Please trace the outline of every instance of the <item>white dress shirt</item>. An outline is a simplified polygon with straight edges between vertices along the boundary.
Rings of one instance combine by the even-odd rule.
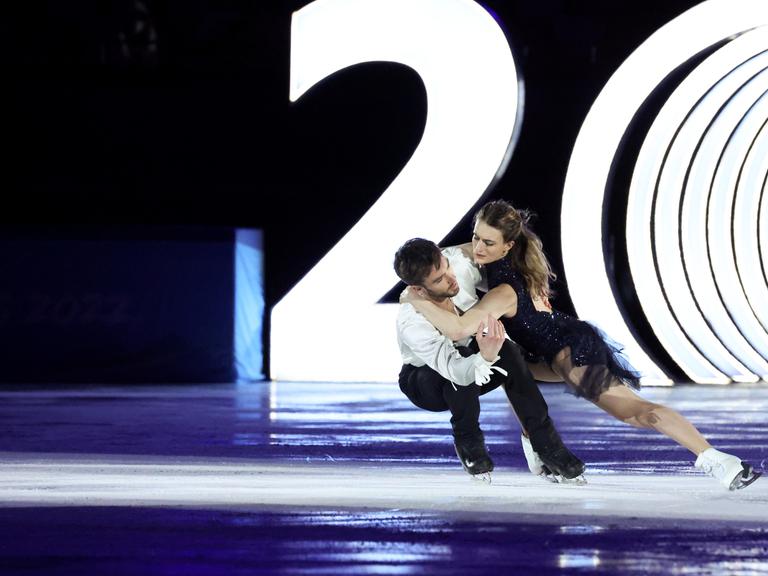
[[[462,357],[455,345],[467,346],[473,337],[469,337],[455,343],[441,333],[420,313],[409,303],[400,304],[397,321],[397,338],[403,362],[417,367],[427,365],[455,385],[467,386],[473,383],[481,385],[489,381],[494,362],[487,362],[479,352],[467,357]],[[459,246],[442,249],[443,254],[449,260],[460,288],[458,294],[452,298],[455,307],[462,311],[466,310],[478,301],[475,288],[484,284],[481,272]]]

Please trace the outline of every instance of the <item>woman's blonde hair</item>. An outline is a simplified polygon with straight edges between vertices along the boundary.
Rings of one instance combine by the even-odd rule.
[[[533,214],[526,210],[514,208],[511,204],[503,200],[495,200],[485,204],[475,213],[474,224],[480,221],[500,231],[505,242],[514,241],[514,245],[505,257],[510,259],[513,265],[525,278],[529,291],[534,298],[538,296],[546,298],[553,296],[550,284],[556,277],[543,250],[543,245],[540,239],[532,230],[529,225]]]

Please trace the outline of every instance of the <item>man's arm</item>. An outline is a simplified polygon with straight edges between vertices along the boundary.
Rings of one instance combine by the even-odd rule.
[[[480,301],[462,315],[458,316],[440,308],[410,289],[406,289],[401,297],[401,302],[407,302],[411,304],[434,326],[443,334],[452,340],[458,340],[476,334],[481,324],[488,315],[496,319],[506,314],[512,315],[516,312],[517,304],[517,296],[513,288],[507,284],[502,284],[487,292]]]
[[[445,254],[445,251],[455,250],[461,250],[465,257],[472,260],[472,242],[468,242],[462,244],[444,247],[441,247],[441,249]]]
[[[496,360],[498,352],[504,341],[503,327],[496,320],[489,319],[490,326],[487,335],[477,341],[480,352],[464,358],[449,339],[440,333],[422,316],[411,308],[410,313],[405,309],[398,317],[398,334],[400,340],[414,356],[448,380],[460,386],[465,386],[475,383],[480,385],[488,381],[492,366]],[[497,322],[495,326],[492,322]]]

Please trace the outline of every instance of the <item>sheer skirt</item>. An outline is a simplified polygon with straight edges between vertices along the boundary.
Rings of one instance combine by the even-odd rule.
[[[578,397],[582,397],[595,402],[604,391],[613,386],[626,385],[636,389],[640,389],[640,375],[629,363],[618,344],[610,340],[603,332],[593,325],[583,321],[574,321],[570,317],[569,333],[566,339],[566,346],[547,360],[554,371],[561,376],[568,387],[568,391]]]

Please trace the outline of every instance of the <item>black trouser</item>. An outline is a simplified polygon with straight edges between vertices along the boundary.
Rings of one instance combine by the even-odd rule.
[[[513,408],[517,414],[522,426],[533,439],[553,428],[548,413],[548,407],[521,353],[516,345],[506,340],[499,352],[500,359],[493,365],[503,368],[507,372],[506,376],[493,369],[490,381],[483,385],[456,386],[428,366],[417,367],[407,364],[402,367],[399,377],[400,389],[416,406],[429,411],[437,412],[450,410],[454,436],[474,435],[479,432],[480,396],[502,385]],[[468,356],[479,351],[474,338],[468,347],[457,347],[462,356]]]

